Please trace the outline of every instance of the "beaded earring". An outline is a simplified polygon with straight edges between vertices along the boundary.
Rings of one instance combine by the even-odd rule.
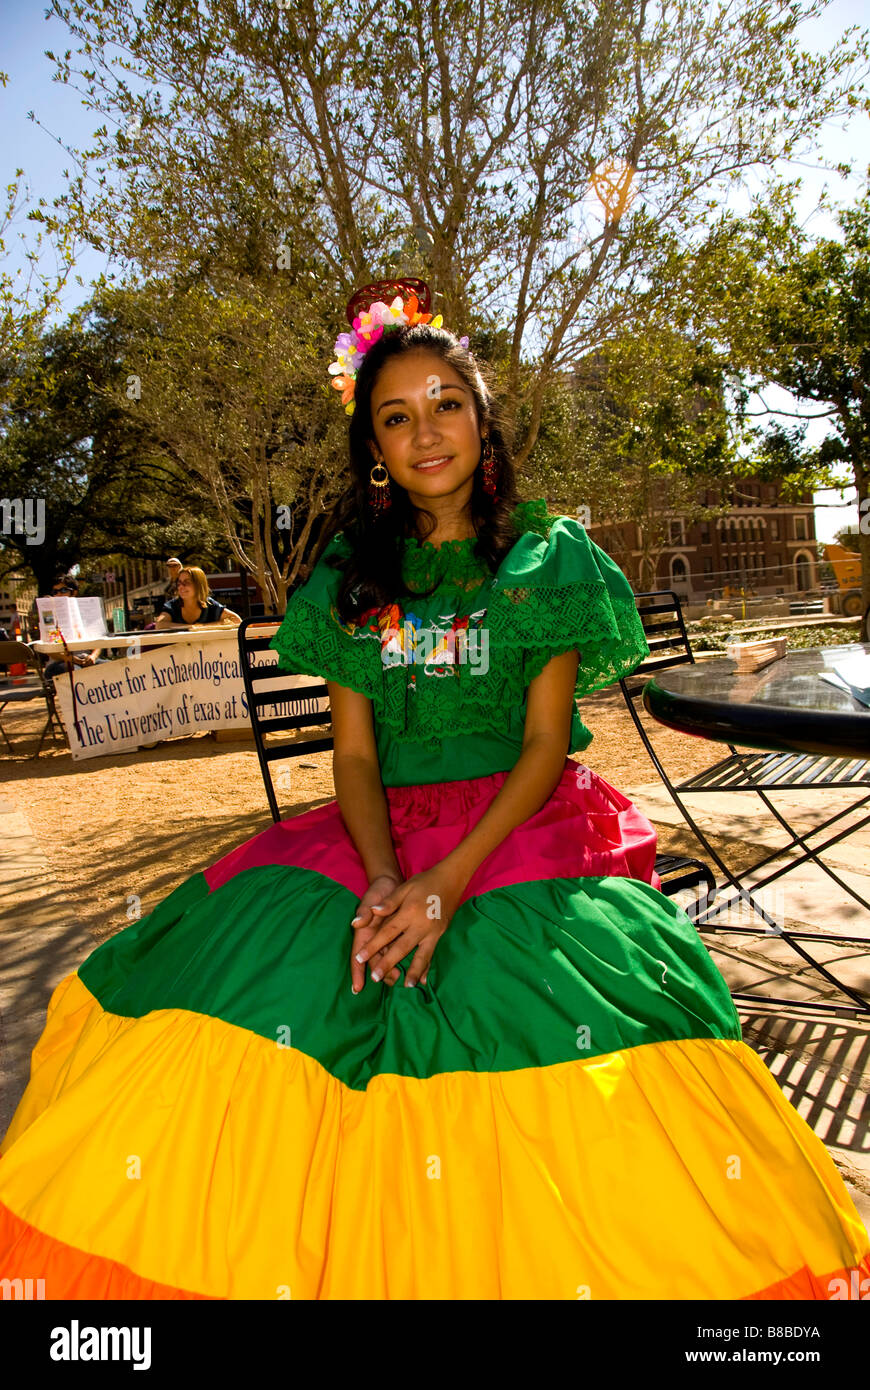
[[[389,484],[389,474],[383,463],[377,463],[371,468],[369,487],[369,505],[375,513],[381,513],[385,511],[392,505],[392,501]],[[375,478],[376,469],[381,469],[383,476]]]
[[[495,495],[497,491],[496,476],[497,466],[493,456],[493,451],[487,436],[483,442],[482,458],[483,472],[483,488],[489,495]]]

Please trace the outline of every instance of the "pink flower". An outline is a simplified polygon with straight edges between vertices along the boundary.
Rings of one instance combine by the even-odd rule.
[[[404,326],[408,321],[401,296],[397,295],[390,306],[380,300],[373,303],[368,310],[354,318],[353,325],[358,336],[370,347],[381,337],[385,327]]]
[[[383,326],[374,319],[370,311],[366,311],[362,314],[354,318],[353,325],[357,336],[360,341],[363,352],[373,345],[383,334]]]

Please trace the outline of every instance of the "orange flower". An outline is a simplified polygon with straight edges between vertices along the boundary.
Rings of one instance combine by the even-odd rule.
[[[342,390],[342,404],[346,405],[353,399],[355,392],[355,378],[342,375],[335,375],[331,383],[334,389]]]
[[[408,319],[408,324],[413,325],[419,323],[428,323],[431,319],[431,314],[421,314],[418,312],[419,306],[419,301],[417,295],[412,293],[409,299],[405,304],[405,312]]]

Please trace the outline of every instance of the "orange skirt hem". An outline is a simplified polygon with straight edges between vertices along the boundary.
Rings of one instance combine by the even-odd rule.
[[[210,1300],[209,1296],[173,1287],[142,1277],[115,1260],[85,1252],[47,1235],[16,1216],[0,1202],[0,1249],[7,1253],[0,1276],[15,1285],[19,1280],[22,1287],[20,1297],[43,1298],[47,1301],[75,1300]]]

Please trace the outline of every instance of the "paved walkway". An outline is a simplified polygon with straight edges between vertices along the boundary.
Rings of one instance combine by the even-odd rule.
[[[95,946],[91,936],[77,927],[72,906],[61,890],[24,816],[0,797],[0,959],[0,1135],[4,1134],[28,1079],[30,1054],[44,1026],[45,1013],[53,987],[85,958]],[[756,1048],[791,1101],[828,1147],[870,1232],[870,1150],[867,1085],[870,1068],[870,1026],[850,1020],[812,1022],[796,1008],[793,1017],[781,1017],[761,1006],[740,1009],[746,1041]],[[820,996],[838,998],[777,938],[741,938],[725,935],[704,938],[733,989],[757,988],[799,1000]],[[870,933],[870,916],[814,869],[784,881],[779,900],[769,904],[784,910],[787,923],[836,930]],[[768,843],[770,825],[750,812],[748,797],[709,798],[701,812],[712,826],[728,825],[733,843]],[[832,852],[848,880],[862,885],[870,897],[870,829]],[[678,811],[657,782],[625,791],[662,830],[683,825]],[[870,966],[861,949],[818,948],[844,979],[870,993]],[[809,820],[819,812],[817,804],[790,808]]]
[[[89,934],[77,927],[72,910],[34,836],[25,815],[16,811],[10,802],[0,796],[0,1025],[0,1135],[4,1134],[29,1076],[30,1054],[44,1027],[46,1009],[53,989],[65,975],[75,970],[95,945]]]

